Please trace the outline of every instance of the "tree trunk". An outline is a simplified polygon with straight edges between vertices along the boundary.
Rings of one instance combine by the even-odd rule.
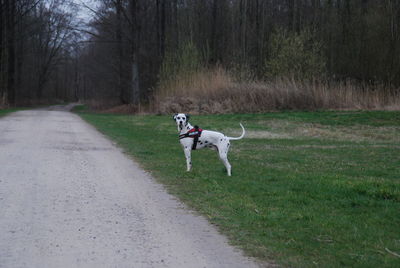
[[[160,31],[161,29],[160,36],[160,52],[161,60],[163,60],[164,59],[165,51],[166,30],[166,0],[161,0],[161,20]]]
[[[217,53],[218,55],[217,46],[217,17],[218,1],[220,0],[213,0],[212,16],[212,20],[211,39],[211,63],[215,64],[217,61]]]
[[[137,106],[140,102],[140,82],[139,61],[140,39],[140,31],[138,13],[139,0],[131,0],[131,16],[132,20],[131,35],[132,42],[131,49],[131,62],[132,60],[131,67],[132,74],[131,88],[132,86],[131,103]]]
[[[3,72],[4,68],[3,63],[3,29],[5,24],[3,22],[3,17],[4,19],[3,12],[3,0],[0,0],[0,106],[5,104],[4,95]]]
[[[160,62],[161,63],[162,63],[161,54],[161,27],[160,8],[161,10],[160,4],[160,0],[156,0],[156,19],[157,29],[156,33],[157,35],[157,43],[158,55]]]
[[[121,21],[122,5],[121,0],[117,0],[115,3],[116,7],[117,22],[116,29],[116,36],[118,55],[118,81],[117,85],[119,94],[120,101],[124,104],[128,103],[128,102],[125,97],[123,83],[123,68],[122,64],[123,58],[122,35],[122,19]]]
[[[175,42],[175,46],[177,49],[180,45],[180,39],[179,22],[178,5],[178,0],[175,0],[173,6],[174,4],[174,17],[175,35],[175,39],[174,37]]]
[[[15,105],[15,0],[5,0],[6,25],[7,50],[7,100],[9,105]]]
[[[295,0],[287,0],[288,12],[288,29],[294,31],[295,25]]]
[[[241,28],[240,41],[241,45],[241,63],[244,64],[246,63],[247,53],[247,0],[241,0],[240,3],[240,8]]]
[[[18,102],[20,98],[19,95],[21,95],[22,89],[23,66],[24,58],[24,43],[25,39],[21,37],[24,33],[24,27],[23,22],[21,19],[17,24],[18,29],[17,32],[20,35],[17,42],[16,64],[16,92],[18,92],[17,96],[16,97],[16,101]]]

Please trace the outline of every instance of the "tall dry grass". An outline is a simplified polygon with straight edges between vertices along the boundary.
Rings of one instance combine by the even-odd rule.
[[[161,113],[187,112],[196,114],[205,113],[226,113],[261,112],[279,110],[313,110],[324,109],[347,110],[400,110],[400,90],[389,90],[382,86],[371,86],[361,85],[350,81],[333,83],[316,81],[310,82],[302,82],[285,78],[268,81],[236,82],[228,72],[219,67],[211,70],[205,70],[173,79],[161,84],[155,93],[151,108],[154,112]]]

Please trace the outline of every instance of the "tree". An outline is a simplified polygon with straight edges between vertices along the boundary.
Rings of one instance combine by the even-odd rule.
[[[7,51],[7,90],[6,92],[8,104],[15,105],[15,11],[16,5],[15,1],[9,0],[5,0],[5,11],[6,29]]]
[[[276,75],[295,73],[298,78],[302,79],[320,75],[325,79],[339,80],[352,79],[362,82],[400,85],[400,52],[399,1],[389,0],[382,1],[374,0],[351,1],[347,0],[284,0],[251,0],[105,0],[95,12],[91,30],[92,36],[83,49],[80,62],[91,70],[84,71],[88,97],[101,98],[121,103],[138,103],[151,99],[152,91],[161,83],[160,79],[175,79],[165,74],[178,74],[177,70],[182,61],[182,52],[190,45],[203,69],[217,65],[230,70],[239,77],[265,79],[266,65],[270,71],[287,64],[285,72],[277,71]],[[313,33],[297,47],[290,42],[303,37],[305,32]],[[278,30],[285,36],[279,49],[276,43]],[[294,52],[292,60],[297,63],[291,66],[289,59],[283,60],[283,56]],[[304,52],[302,65],[298,62],[299,51]],[[268,72],[269,77],[276,71]]]
[[[140,68],[139,70],[140,64],[140,56],[139,56],[141,37],[140,33],[139,14],[139,0],[130,0],[131,21],[132,19],[131,28],[131,38],[132,42],[131,49],[132,71],[132,103],[136,105],[140,104]]]

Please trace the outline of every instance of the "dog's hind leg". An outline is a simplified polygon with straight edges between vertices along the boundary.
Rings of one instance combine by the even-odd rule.
[[[223,163],[227,171],[227,175],[230,176],[231,176],[231,166],[228,160],[227,156],[228,148],[224,149],[220,149],[219,151],[219,155],[220,159]]]
[[[190,171],[192,166],[191,159],[191,149],[189,148],[185,148],[184,151],[186,159],[187,165],[187,169],[188,173]]]

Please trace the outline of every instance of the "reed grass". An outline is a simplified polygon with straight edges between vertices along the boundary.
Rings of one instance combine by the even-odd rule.
[[[288,78],[281,78],[268,81],[235,81],[232,74],[220,67],[204,70],[170,79],[166,82],[161,82],[154,95],[151,108],[154,112],[165,114],[183,111],[198,114],[213,113],[211,114],[224,113],[259,112],[282,110],[400,110],[400,89],[390,89],[382,85],[369,85],[357,83],[353,81],[332,82],[315,80],[309,81],[299,81]]]

